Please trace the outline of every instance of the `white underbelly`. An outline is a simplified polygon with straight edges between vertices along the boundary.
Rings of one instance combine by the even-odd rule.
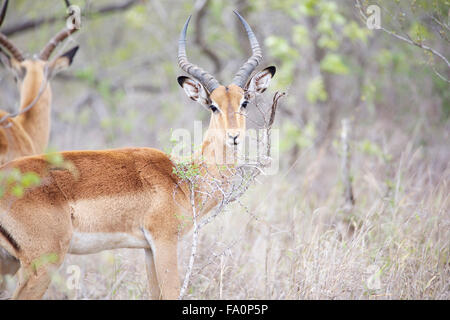
[[[148,242],[143,238],[141,239],[127,233],[96,233],[74,232],[69,249],[69,253],[74,254],[87,254],[96,253],[105,250],[124,248],[150,248]]]

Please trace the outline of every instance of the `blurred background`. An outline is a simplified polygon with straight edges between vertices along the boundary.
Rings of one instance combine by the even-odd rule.
[[[182,128],[193,130],[193,120],[202,120],[206,129],[210,113],[188,99],[175,79],[183,73],[177,65],[177,42],[179,33],[187,17],[194,14],[188,33],[187,51],[190,61],[209,71],[224,84],[228,84],[237,70],[250,55],[249,43],[242,26],[231,10],[237,10],[247,19],[262,46],[264,59],[260,67],[275,65],[278,70],[264,98],[269,103],[277,90],[287,93],[280,103],[275,126],[280,130],[280,170],[276,176],[262,177],[240,202],[202,230],[198,256],[187,299],[450,299],[450,275],[449,246],[450,240],[449,179],[450,89],[449,0],[356,1],[310,0],[110,0],[71,0],[82,9],[82,28],[54,52],[54,56],[79,43],[80,47],[71,68],[52,79],[53,102],[50,150],[101,149],[130,146],[169,148],[171,129]],[[50,299],[142,299],[148,297],[143,252],[134,250],[116,250],[89,256],[69,256],[54,278],[46,297]],[[12,0],[1,31],[28,55],[36,54],[65,24],[66,8],[63,0]],[[11,74],[0,67],[0,107],[12,113],[18,106],[19,94]],[[369,29],[362,17],[370,4],[380,7],[381,29]],[[72,265],[81,266],[82,277],[78,291],[66,286],[67,268]],[[180,244],[180,271],[182,276],[188,261],[190,236]],[[349,138],[341,139],[343,119]],[[14,279],[9,279],[9,289],[14,287]]]

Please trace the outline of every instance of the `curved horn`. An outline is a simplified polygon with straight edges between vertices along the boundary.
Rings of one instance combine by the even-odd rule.
[[[240,20],[244,27],[246,31],[251,45],[252,51],[252,56],[242,66],[236,74],[232,82],[242,88],[244,87],[249,77],[254,70],[258,65],[262,58],[262,52],[258,42],[250,26],[245,20],[237,11],[233,11],[237,16]]]
[[[178,52],[178,63],[181,69],[187,73],[191,75],[203,84],[209,93],[210,93],[220,85],[218,81],[210,74],[205,71],[199,67],[189,62],[187,58],[186,51],[186,35],[189,22],[190,22],[191,16],[189,16],[180,34]]]
[[[77,28],[73,28],[71,29],[65,28],[53,37],[42,50],[39,55],[39,59],[46,61],[50,56],[58,44],[64,40],[73,33],[77,31],[78,30]],[[65,0],[66,7],[69,8],[71,4],[69,0]]]
[[[19,49],[15,46],[14,46],[12,42],[8,40],[8,38],[0,32],[0,45],[4,47],[12,54],[15,59],[19,61],[23,61],[24,59],[23,55]],[[8,4],[8,0],[5,0],[5,1],[2,8],[0,12],[0,26],[1,26],[4,20],[6,13]]]
[[[46,61],[59,43],[66,39],[67,37],[78,30],[78,29],[74,28],[72,29],[65,29],[61,31],[51,39],[41,52],[39,55],[39,59]]]
[[[0,13],[0,26],[1,26],[4,20],[6,13],[8,2],[8,0],[6,0],[4,3]]]

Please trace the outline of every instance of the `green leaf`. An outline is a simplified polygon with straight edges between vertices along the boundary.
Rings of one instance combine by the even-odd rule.
[[[282,60],[292,60],[298,58],[299,54],[298,51],[291,47],[287,40],[285,38],[274,36],[270,36],[265,39],[265,43],[269,50],[271,55]]]
[[[86,67],[84,68],[79,70],[73,71],[75,72],[75,76],[81,80],[85,80],[86,81],[90,84],[94,84],[95,82],[95,73],[93,67]]]
[[[125,17],[127,24],[137,29],[142,29],[147,23],[148,16],[146,12],[146,9],[144,5],[137,5],[125,12]]]
[[[57,253],[47,253],[49,254],[45,254],[36,259],[31,262],[31,266],[35,272],[40,268],[40,267],[45,266],[48,264],[52,264],[57,262],[59,257]]]
[[[24,188],[20,185],[16,185],[12,187],[11,192],[14,196],[18,197],[22,197],[24,192]]]
[[[310,103],[315,103],[318,101],[326,101],[328,97],[326,90],[325,90],[323,81],[320,75],[317,77],[313,78],[308,84],[306,95],[307,99]]]
[[[45,155],[46,161],[52,165],[58,166],[63,164],[64,161],[62,156],[61,153],[54,152],[50,152]]]
[[[301,2],[300,9],[301,13],[302,13],[309,16],[313,16],[318,14],[317,5],[317,3],[320,1],[318,0],[307,0],[302,3]]]
[[[425,40],[430,40],[432,37],[431,33],[428,31],[427,27],[420,23],[416,22],[411,27],[408,33],[412,39],[418,42],[421,42]]]
[[[339,42],[331,37],[326,35],[324,35],[320,37],[318,41],[318,45],[322,48],[325,48],[330,50],[334,50],[338,49],[339,45]]]
[[[23,175],[21,183],[22,183],[22,186],[26,188],[32,186],[38,185],[40,182],[40,178],[36,173],[32,172],[28,172]]]
[[[338,54],[330,53],[325,56],[325,57],[321,62],[320,66],[323,71],[331,73],[336,74],[344,75],[349,73],[349,69],[348,68],[343,62],[341,58]]]
[[[354,21],[352,21],[346,25],[345,26],[343,30],[344,35],[353,41],[362,41],[363,43],[367,43],[367,37],[370,33],[369,29],[362,27],[361,27]]]
[[[307,28],[301,25],[297,25],[293,27],[292,32],[292,39],[294,43],[300,47],[306,47],[310,45],[309,33],[308,32]]]

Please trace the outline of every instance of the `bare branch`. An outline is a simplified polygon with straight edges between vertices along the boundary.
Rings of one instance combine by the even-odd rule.
[[[271,107],[271,112],[268,124],[268,127],[271,128],[274,122],[275,118],[276,111],[278,106],[278,102],[280,98],[281,98],[286,95],[285,94],[284,92],[282,93],[276,92],[273,98],[272,109]]]
[[[43,25],[51,25],[65,20],[59,15],[55,16],[45,17],[22,21],[16,23],[8,27],[2,28],[2,33],[7,36],[10,36],[14,34],[24,32],[39,27]],[[126,10],[137,4],[141,0],[128,0],[123,2],[115,4],[110,4],[106,5],[94,10],[84,11],[86,17],[95,17],[100,15],[104,15],[117,12]]]
[[[199,233],[204,226],[212,221],[231,203],[237,201],[242,207],[243,205],[239,200],[252,184],[257,181],[257,176],[265,174],[264,170],[268,165],[267,159],[270,158],[270,133],[274,121],[279,99],[286,94],[276,92],[273,98],[271,107],[265,112],[261,109],[261,113],[263,116],[263,122],[259,128],[264,136],[261,140],[259,135],[255,138],[258,145],[258,153],[255,159],[251,159],[245,155],[243,159],[238,159],[238,164],[228,166],[212,165],[214,170],[204,162],[196,163],[175,162],[175,166],[174,170],[181,179],[181,182],[188,186],[190,193],[190,210],[189,217],[192,213],[193,234],[190,257],[185,276],[180,292],[179,299],[183,299],[189,284],[192,274],[198,245]],[[202,213],[206,203],[212,200],[215,204],[215,208],[213,212],[199,221],[197,220]],[[176,201],[176,194],[178,189],[181,188],[179,183],[174,190],[173,197]],[[193,172],[192,168],[196,169],[197,174],[185,174],[188,172]],[[219,175],[211,172],[218,169]],[[181,203],[176,203],[181,207]],[[242,164],[239,160],[243,160]]]
[[[203,29],[203,24],[205,16],[210,0],[198,0],[195,5],[195,9],[196,11],[194,15],[195,17],[195,26],[196,30],[195,39],[195,43],[199,46],[201,50],[212,62],[214,66],[213,73],[218,74],[222,69],[222,64],[220,59],[216,53],[212,49],[208,47],[204,40],[203,33],[204,27]]]
[[[379,26],[379,29],[393,37],[414,46],[416,46],[429,52],[440,59],[445,62],[448,68],[450,69],[450,63],[446,57],[435,49],[428,46],[422,43],[412,39],[409,35],[404,36],[400,35],[393,31],[387,29],[382,26]],[[360,0],[356,0],[356,6],[359,10],[361,16],[364,21],[366,21],[367,17],[363,11],[363,7]],[[438,74],[439,77],[447,82],[450,81],[442,76],[443,75]]]
[[[143,92],[154,93],[161,92],[163,88],[149,84],[127,84],[127,81],[123,81],[121,78],[120,80],[112,82],[108,89],[111,93],[115,92],[119,90],[124,90],[129,89],[136,92]],[[73,75],[67,74],[56,74],[56,78],[60,81],[86,82],[86,80],[80,78]],[[95,77],[92,81],[88,83],[90,87],[94,87],[94,88],[98,89],[100,85],[103,81],[101,77]]]

